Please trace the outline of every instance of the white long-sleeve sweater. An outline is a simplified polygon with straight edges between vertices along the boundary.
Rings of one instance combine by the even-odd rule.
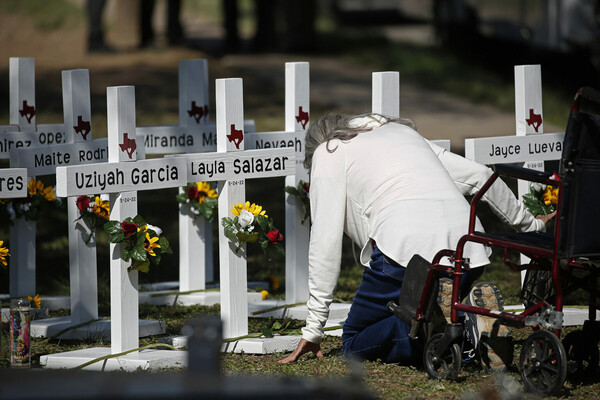
[[[312,223],[309,252],[309,287],[308,314],[302,338],[317,344],[322,340],[324,326],[329,314],[329,308],[340,272],[342,241],[344,232],[361,248],[361,263],[367,267],[372,250],[370,239],[375,240],[379,249],[387,256],[405,267],[415,253],[429,260],[441,249],[454,249],[460,237],[468,232],[469,206],[463,195],[474,194],[492,174],[489,168],[449,152],[425,139],[409,127],[394,123],[376,123],[374,130],[361,133],[349,141],[332,140],[329,144],[323,143],[315,151],[312,161],[310,194]],[[527,212],[505,184],[498,180],[484,198],[503,221],[519,231],[544,231],[544,224]],[[479,244],[467,243],[464,256],[469,258],[471,268],[488,264],[488,250]],[[477,230],[484,230],[477,220]],[[327,148],[336,150],[330,153]]]

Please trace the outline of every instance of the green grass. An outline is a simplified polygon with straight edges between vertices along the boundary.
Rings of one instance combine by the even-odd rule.
[[[85,20],[85,9],[77,6],[73,2],[66,0],[3,0],[0,4],[0,13],[5,14],[13,13],[30,17],[36,27],[42,32],[56,30],[64,27],[67,23],[71,23],[77,20]]]

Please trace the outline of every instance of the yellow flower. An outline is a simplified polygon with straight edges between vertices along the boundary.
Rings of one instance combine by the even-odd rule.
[[[41,299],[39,295],[37,293],[35,297],[29,296],[28,297],[29,300],[32,301],[35,306],[35,308],[41,308]]]
[[[558,200],[558,188],[554,188],[550,185],[548,185],[543,195],[543,200],[545,205],[557,204]]]
[[[107,220],[109,219],[110,211],[109,203],[108,201],[104,202],[99,196],[95,196],[95,203],[92,211],[97,215]]]
[[[210,184],[206,182],[196,182],[196,184],[198,191],[198,201],[201,205],[204,202],[207,197],[215,198],[219,197],[218,196],[215,190],[211,188]]]
[[[269,276],[271,283],[271,289],[275,291],[279,289],[280,285],[280,284],[279,280],[277,276],[273,274],[270,274]]]
[[[28,184],[28,194],[32,196],[36,194],[41,193],[44,187],[44,183],[40,181],[33,178],[31,178]]]
[[[262,300],[265,300],[269,293],[267,290],[261,290]]]
[[[48,201],[52,201],[56,200],[56,196],[55,191],[52,186],[48,186],[43,189],[41,193],[44,198]]]
[[[251,205],[249,201],[246,201],[246,203],[242,205],[242,203],[238,203],[237,205],[234,205],[234,207],[231,211],[235,216],[239,216],[241,211],[245,210],[251,213],[256,217],[256,216],[261,215],[267,218],[266,211],[262,209],[262,206],[257,205],[253,203]]]
[[[161,248],[160,244],[156,243],[159,239],[157,236],[151,238],[148,232],[146,232],[146,240],[143,245],[146,251],[152,256],[156,256],[155,251],[154,253],[154,248]],[[143,226],[147,229],[147,225]]]
[[[0,263],[4,265],[5,266],[7,266],[7,261],[6,257],[10,256],[8,248],[3,246],[4,242],[5,241],[0,241]]]

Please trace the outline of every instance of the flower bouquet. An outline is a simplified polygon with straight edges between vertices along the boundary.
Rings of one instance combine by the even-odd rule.
[[[191,182],[185,187],[183,187],[184,193],[179,193],[176,197],[177,201],[181,204],[189,207],[190,211],[197,216],[200,215],[204,216],[208,221],[212,221],[218,204],[218,196],[216,191],[208,182]]]
[[[4,211],[12,225],[17,218],[24,218],[29,221],[36,221],[45,210],[49,207],[55,207],[60,205],[61,201],[56,196],[53,186],[45,186],[42,181],[31,178],[28,184],[28,196],[25,198],[6,200],[1,202],[5,205]]]
[[[271,219],[266,215],[266,211],[260,206],[247,201],[245,204],[239,203],[232,208],[232,212],[235,216],[233,219],[228,217],[222,217],[222,224],[225,231],[225,235],[236,247],[236,252],[240,251],[245,243],[259,243],[263,252],[269,261],[271,258],[270,250],[273,249],[281,254],[285,254],[281,244],[283,240],[283,235],[275,228]]]
[[[555,211],[558,201],[558,196],[559,188],[548,185],[533,183],[530,186],[530,192],[522,196],[524,205],[529,212],[535,216],[540,215],[548,215]]]
[[[163,235],[160,228],[147,224],[141,216],[138,215],[133,218],[128,217],[122,222],[112,220],[104,223],[104,230],[110,235],[110,243],[121,243],[121,259],[126,262],[132,260],[129,270],[137,270],[147,273],[151,262],[155,265],[159,265],[161,258],[161,254],[173,254],[168,241]]]
[[[77,198],[76,203],[80,216],[76,220],[81,220],[86,225],[90,232],[88,237],[85,241],[86,246],[94,236],[96,227],[100,223],[104,223],[109,220],[110,213],[110,209],[108,200],[103,200],[101,196],[89,197],[91,196],[82,195]]]
[[[310,203],[309,194],[310,184],[301,180],[300,180],[297,187],[287,186],[283,189],[290,195],[295,196],[299,199],[303,207],[304,213],[301,223],[304,224],[305,219],[309,219],[310,223]]]

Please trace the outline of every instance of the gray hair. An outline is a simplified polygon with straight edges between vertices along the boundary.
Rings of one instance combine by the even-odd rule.
[[[316,149],[321,143],[326,142],[327,152],[334,152],[337,148],[330,149],[329,144],[332,139],[338,139],[344,141],[352,139],[360,133],[372,130],[374,128],[367,126],[368,123],[358,126],[350,122],[357,118],[370,117],[374,120],[378,120],[374,116],[382,117],[384,120],[383,125],[391,122],[402,124],[416,130],[416,124],[410,119],[387,117],[379,114],[371,113],[366,114],[356,115],[332,114],[326,115],[318,119],[312,123],[307,131],[305,139],[305,152],[304,167],[310,170],[312,165],[312,158]]]

